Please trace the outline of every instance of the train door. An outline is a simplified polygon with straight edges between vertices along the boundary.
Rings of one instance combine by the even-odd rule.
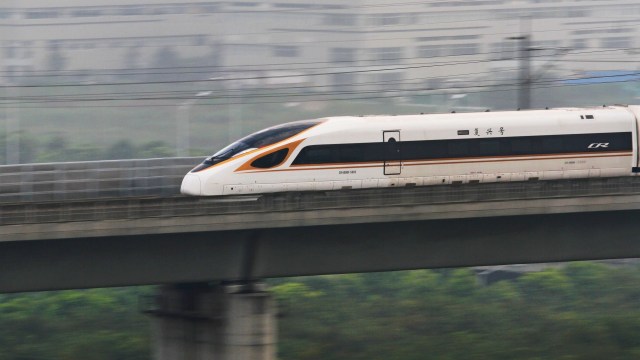
[[[401,174],[402,164],[402,158],[400,142],[400,130],[389,130],[387,131],[383,131],[383,139],[385,152],[384,169],[384,175],[397,175]]]

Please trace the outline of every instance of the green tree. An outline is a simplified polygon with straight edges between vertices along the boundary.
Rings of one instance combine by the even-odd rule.
[[[137,158],[153,158],[170,157],[174,155],[175,151],[169,145],[162,141],[152,141],[141,145],[137,152]]]
[[[18,142],[19,156],[19,163],[31,163],[35,161],[37,154],[39,150],[39,143],[37,139],[28,133],[24,131],[20,131],[9,135],[9,137],[3,136],[0,142],[0,153],[2,153],[3,163],[6,163],[6,147],[7,141],[12,142]]]
[[[148,293],[151,289],[143,288],[124,288],[122,289],[100,289],[7,295],[0,295],[0,359],[77,359],[114,360],[123,359],[144,360],[149,359],[148,319],[138,312],[137,301],[138,296]]]
[[[543,271],[526,274],[519,279],[519,283],[523,292],[530,300],[539,302],[543,304],[555,304],[561,306],[567,302],[573,290],[570,280],[565,273],[557,269],[548,269]]]
[[[178,70],[180,67],[185,66],[183,58],[181,59],[177,51],[170,47],[163,47],[154,54],[152,62],[152,67],[158,69],[154,74],[148,75],[150,81],[174,81],[181,80],[180,77],[182,76]]]
[[[108,160],[125,159],[129,159],[136,158],[137,151],[134,145],[128,140],[121,140],[110,146],[106,152],[104,158]]]

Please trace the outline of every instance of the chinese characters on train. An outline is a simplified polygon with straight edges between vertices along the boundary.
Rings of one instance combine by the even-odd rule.
[[[481,136],[481,133],[484,133],[484,135],[489,136],[500,135],[504,135],[506,131],[504,127],[500,127],[496,130],[493,129],[495,128],[485,128],[487,129],[475,128],[474,131],[474,135],[477,136]]]

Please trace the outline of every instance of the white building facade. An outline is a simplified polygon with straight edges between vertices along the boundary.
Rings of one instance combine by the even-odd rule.
[[[134,0],[94,0],[90,2],[73,0],[4,0],[0,6],[0,67],[3,83],[22,81],[36,75],[84,75],[91,82],[134,73],[148,75],[178,68],[193,77],[210,78],[241,74],[243,78],[257,78],[278,84],[299,75],[299,81],[341,89],[364,84],[373,89],[433,89],[474,82],[487,84],[517,78],[519,64],[517,36],[531,34],[532,71],[543,69],[563,78],[571,78],[589,71],[604,70],[637,71],[640,3],[629,0],[496,0],[397,2],[376,0],[320,0],[313,2],[299,0],[225,1]]]

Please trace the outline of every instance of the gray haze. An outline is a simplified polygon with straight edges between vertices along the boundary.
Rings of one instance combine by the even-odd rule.
[[[99,159],[105,157],[205,156],[246,133],[281,122],[333,115],[352,115],[374,113],[409,113],[595,105],[610,103],[638,103],[638,46],[640,5],[637,1],[537,0],[416,1],[344,0],[189,1],[169,0],[4,0],[0,6],[1,77],[3,96],[0,105],[0,163],[37,162]],[[137,153],[127,152],[127,147],[138,147]]]

